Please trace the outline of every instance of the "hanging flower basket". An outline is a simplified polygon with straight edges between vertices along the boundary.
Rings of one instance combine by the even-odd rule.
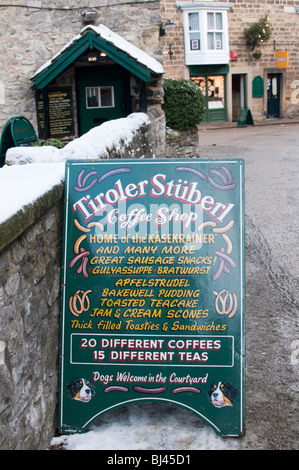
[[[253,57],[256,59],[260,59],[262,55],[262,52],[260,50],[256,50],[253,54]]]

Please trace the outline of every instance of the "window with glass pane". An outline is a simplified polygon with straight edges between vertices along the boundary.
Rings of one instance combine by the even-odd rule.
[[[215,29],[214,24],[214,13],[209,12],[211,13],[207,13],[207,26],[208,30],[213,30]]]
[[[208,76],[207,79],[207,84],[208,104],[208,108],[211,109],[215,109],[224,108],[224,77],[223,75],[221,76]]]
[[[214,109],[219,109],[224,108],[225,90],[225,86],[224,75],[218,76],[203,76],[191,77],[191,80],[195,82],[195,83],[201,90],[204,96],[207,101],[207,105],[209,110]]]
[[[86,108],[95,108],[114,107],[114,91],[112,86],[105,87],[86,87]]]
[[[202,92],[204,97],[206,96],[206,77],[202,77],[198,76],[200,77],[191,77],[191,80],[195,82],[196,85],[200,88]]]
[[[101,87],[100,91],[101,95],[101,107],[112,107],[114,106],[113,99],[113,87]]]
[[[200,50],[200,33],[199,18],[199,14],[197,13],[189,13],[188,17],[189,23],[189,34],[190,46],[190,50]]]
[[[86,104],[87,108],[99,107],[98,92],[98,88],[86,88]]]
[[[218,12],[207,12],[207,24],[208,34],[207,32],[208,48],[210,50],[214,49],[218,50],[223,49],[223,28],[222,13]]]

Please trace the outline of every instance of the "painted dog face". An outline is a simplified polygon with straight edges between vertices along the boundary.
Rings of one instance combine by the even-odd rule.
[[[87,403],[91,400],[91,399],[95,394],[95,390],[93,384],[88,380],[84,378],[78,378],[73,381],[69,384],[67,385],[67,389],[70,398],[76,400]]]
[[[233,403],[238,393],[238,390],[228,382],[214,382],[210,387],[208,391],[208,396],[212,404],[217,408],[221,408],[225,406],[232,406]]]

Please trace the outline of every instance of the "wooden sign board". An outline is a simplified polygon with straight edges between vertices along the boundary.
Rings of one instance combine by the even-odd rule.
[[[109,160],[97,162],[79,161],[67,162],[66,170],[62,306],[60,398],[60,432],[83,432],[101,414],[121,406],[143,401],[162,401],[186,408],[206,422],[219,434],[225,436],[240,436],[244,429],[244,361],[245,357],[244,302],[244,181],[242,160]]]
[[[276,51],[276,68],[288,68],[289,66],[289,55],[288,51]]]
[[[239,126],[254,125],[254,124],[251,112],[249,109],[241,109],[240,113],[239,114],[237,125]]]
[[[74,135],[75,131],[74,126],[73,103],[72,94],[72,87],[56,87],[54,88],[50,88],[48,92],[50,128],[51,137],[61,138]],[[37,92],[36,99],[39,138],[45,138],[45,130],[44,115],[43,98],[41,92]]]
[[[252,82],[252,97],[255,98],[260,98],[264,96],[264,82],[262,77],[260,76],[255,76]]]

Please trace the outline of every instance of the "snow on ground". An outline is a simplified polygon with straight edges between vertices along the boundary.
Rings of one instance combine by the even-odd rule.
[[[102,416],[101,420],[94,423],[86,433],[80,433],[66,436],[54,437],[51,442],[51,446],[62,444],[68,450],[182,450],[186,451],[197,450],[239,450],[239,444],[237,438],[223,438],[217,435],[214,430],[204,423],[199,418],[188,411],[177,407],[155,402],[157,403],[140,403],[109,412]]]
[[[120,149],[121,143],[127,144],[131,141],[139,127],[150,122],[147,115],[143,113],[134,113],[125,118],[110,121],[92,129],[81,137],[70,142],[62,150],[51,146],[35,147],[15,147],[8,150],[6,156],[6,165],[0,169],[0,224],[29,204],[35,201],[45,193],[64,180],[65,162],[72,159],[99,159],[99,155],[107,159],[108,155],[107,148]]]

